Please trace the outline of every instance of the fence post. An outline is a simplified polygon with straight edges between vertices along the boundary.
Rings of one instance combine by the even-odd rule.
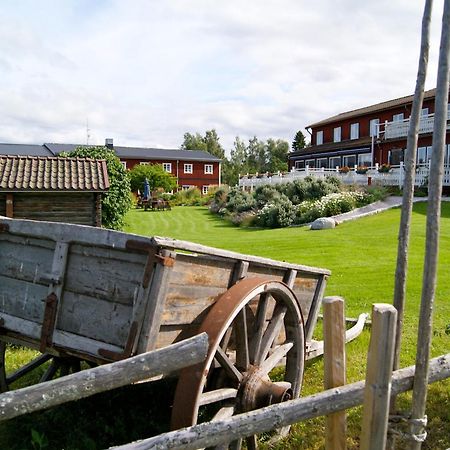
[[[335,296],[323,298],[323,312],[324,316],[323,321],[324,349],[324,388],[329,389],[345,385],[346,381],[345,330],[344,298]],[[326,425],[325,450],[346,450],[346,411],[344,410],[339,412],[328,415],[326,419]]]
[[[394,350],[397,311],[392,305],[384,304],[374,304],[372,310],[372,327],[367,364],[364,398],[362,430],[360,448],[362,450],[375,450],[384,449],[386,445],[390,395],[392,379],[392,369]]]

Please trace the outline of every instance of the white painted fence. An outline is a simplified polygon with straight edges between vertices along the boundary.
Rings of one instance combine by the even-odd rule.
[[[369,168],[365,174],[357,174],[356,167],[345,173],[340,172],[338,168],[334,169],[316,168],[294,169],[289,173],[245,175],[240,177],[239,182],[239,186],[243,189],[252,191],[260,185],[271,184],[285,183],[303,179],[309,176],[323,179],[329,176],[334,176],[341,180],[344,184],[369,185],[370,184],[388,186],[403,186],[405,170],[402,162],[399,166],[391,166],[391,170],[386,173],[380,173],[378,164],[374,167]],[[428,184],[429,164],[417,166],[415,182],[415,186],[422,186]],[[450,186],[450,166],[444,167],[444,173],[443,186]]]

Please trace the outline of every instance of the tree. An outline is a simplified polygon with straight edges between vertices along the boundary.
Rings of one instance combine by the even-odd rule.
[[[207,146],[203,138],[199,133],[193,134],[192,134],[188,132],[184,134],[183,141],[180,148],[183,150],[196,150],[207,151]]]
[[[145,179],[147,178],[151,190],[161,188],[168,192],[176,188],[177,184],[175,177],[164,170],[162,166],[158,164],[150,164],[148,165],[136,165],[130,170],[129,174],[131,190],[136,193],[138,189],[142,192]]]
[[[272,139],[268,139],[265,145],[266,147],[267,171],[274,173],[280,171],[287,171],[288,167],[288,162],[289,145],[286,141],[279,139],[276,140]]]
[[[184,134],[183,142],[180,148],[184,150],[199,150],[208,152],[212,155],[222,159],[226,158],[225,157],[225,152],[219,141],[219,138],[215,129],[211,129],[213,130],[206,131],[203,138],[198,132],[195,135],[188,132]]]
[[[73,157],[84,157],[96,159],[105,159],[110,185],[109,190],[102,195],[102,227],[119,230],[123,228],[124,224],[124,216],[131,207],[130,184],[128,174],[113,150],[102,146],[87,147],[79,146],[74,151],[67,153],[61,153],[60,156]]]
[[[293,151],[297,151],[302,149],[306,147],[306,140],[304,134],[303,135],[302,131],[298,131],[296,134],[292,143],[292,147]]]
[[[233,186],[237,184],[239,180],[239,175],[243,174],[248,172],[247,155],[247,148],[244,141],[243,141],[238,137],[236,137],[234,143],[234,147],[231,151],[230,157],[229,159],[225,159],[222,165],[222,178],[224,183],[230,185],[228,186]]]
[[[249,140],[247,150],[247,159],[248,171],[251,173],[260,173],[266,171],[266,162],[267,164],[266,151],[265,146],[263,142],[258,140],[256,136]]]

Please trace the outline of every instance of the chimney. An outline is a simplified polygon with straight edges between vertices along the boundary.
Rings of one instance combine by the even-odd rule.
[[[108,149],[113,149],[114,145],[113,147],[113,138],[106,138],[105,141],[105,147],[110,148]]]

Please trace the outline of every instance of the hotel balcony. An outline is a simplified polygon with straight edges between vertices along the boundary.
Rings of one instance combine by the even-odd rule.
[[[387,122],[378,125],[378,132],[377,137],[384,139],[391,139],[406,138],[408,133],[410,118],[399,121]],[[430,114],[420,118],[419,127],[419,134],[433,133],[434,121],[434,114]],[[450,117],[450,110],[447,116],[447,129],[450,129],[450,125],[449,121]]]

